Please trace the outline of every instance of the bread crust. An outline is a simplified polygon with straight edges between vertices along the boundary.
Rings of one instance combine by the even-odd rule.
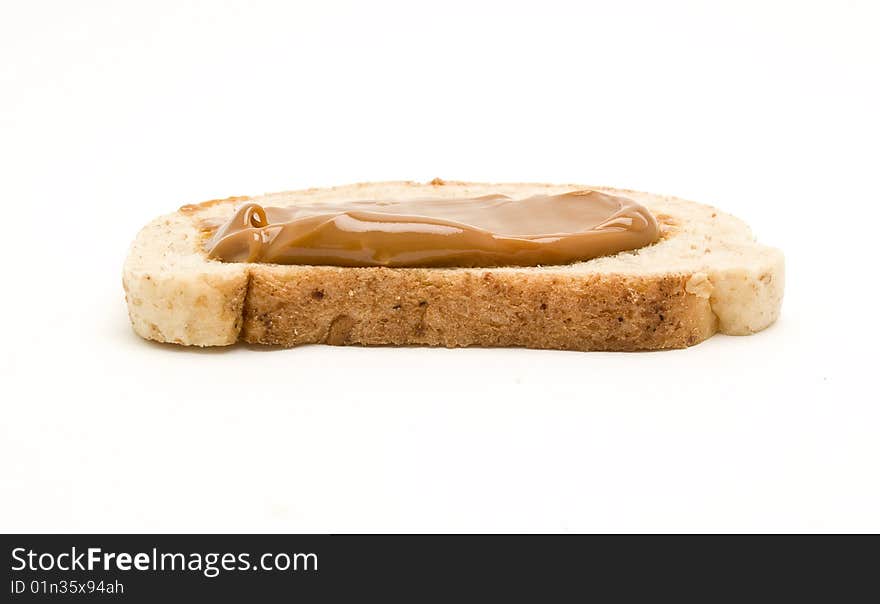
[[[449,183],[435,179],[430,183],[369,183],[272,195],[252,200],[269,205],[335,198],[427,194],[425,190],[450,196],[501,189],[512,194],[592,188],[632,196],[649,207],[662,224],[664,241],[648,249],[561,267],[410,269],[224,263],[206,259],[199,230],[199,218],[230,215],[236,205],[253,198],[231,198],[183,208],[180,212],[157,219],[138,234],[122,274],[132,324],[137,334],[152,340],[199,346],[229,345],[237,341],[284,346],[318,343],[341,345],[515,346],[572,350],[636,351],[681,348],[699,343],[718,331],[740,335],[761,330],[777,318],[782,298],[784,267],[781,252],[755,243],[743,222],[702,204],[632,191],[575,185]]]

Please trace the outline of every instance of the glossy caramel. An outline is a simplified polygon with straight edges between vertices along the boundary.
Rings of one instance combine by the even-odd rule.
[[[466,199],[418,199],[303,203],[281,208],[261,206],[252,202],[242,204],[225,224],[218,225],[206,245],[209,257],[220,261],[315,265],[410,267],[457,267],[526,266],[565,264],[643,247],[658,240],[658,223],[648,210],[629,198],[587,189],[555,195],[537,195],[517,200],[500,194]]]

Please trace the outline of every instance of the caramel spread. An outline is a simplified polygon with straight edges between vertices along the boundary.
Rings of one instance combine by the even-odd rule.
[[[629,199],[586,189],[557,195],[540,195],[516,200],[500,194],[467,199],[419,199],[300,204],[282,208],[262,207],[255,203],[244,203],[230,220],[216,228],[206,245],[209,257],[228,262],[256,262],[286,264],[407,267],[480,267],[509,265],[524,266],[564,264],[642,247],[658,240],[658,224],[648,210]]]

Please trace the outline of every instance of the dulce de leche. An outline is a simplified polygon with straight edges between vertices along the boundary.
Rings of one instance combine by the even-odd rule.
[[[255,203],[244,203],[229,221],[219,226],[205,245],[210,258],[228,262],[248,262],[359,267],[458,267],[527,266],[565,264],[639,248],[656,242],[659,231],[656,220],[647,209],[630,199],[588,189],[553,195],[538,195],[518,200],[499,194],[473,198],[357,201],[295,204],[288,207],[262,207]]]

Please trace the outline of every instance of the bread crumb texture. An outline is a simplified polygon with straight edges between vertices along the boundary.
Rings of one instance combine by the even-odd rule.
[[[285,346],[315,343],[342,345],[516,346],[576,350],[651,350],[691,346],[718,332],[742,336],[764,329],[778,318],[784,287],[784,260],[781,251],[756,243],[745,223],[712,207],[675,198],[625,190],[577,185],[463,183],[437,179],[425,184],[408,182],[368,183],[222,200],[186,206],[180,212],[155,219],[137,235],[123,269],[123,281],[132,327],[143,338],[185,345],[222,346],[238,341]],[[494,268],[404,269],[223,263],[205,258],[199,224],[206,219],[225,219],[245,200],[273,206],[347,199],[398,199],[417,196],[450,198],[500,193],[520,198],[539,193],[556,194],[586,187],[631,197],[652,211],[662,226],[661,241],[646,248],[564,266]]]

